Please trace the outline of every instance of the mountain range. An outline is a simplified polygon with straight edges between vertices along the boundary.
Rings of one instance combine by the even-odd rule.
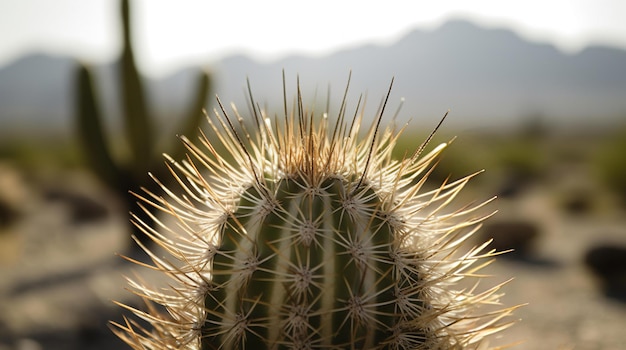
[[[519,126],[531,118],[541,118],[555,128],[577,125],[609,125],[626,117],[626,51],[609,47],[589,47],[575,54],[567,54],[548,44],[525,41],[512,31],[504,29],[487,29],[466,21],[450,21],[435,30],[414,30],[390,45],[368,45],[349,48],[321,57],[292,56],[270,62],[260,62],[245,56],[231,56],[209,64],[214,78],[214,90],[224,102],[236,102],[241,110],[245,110],[248,79],[257,102],[278,114],[283,110],[282,72],[285,72],[289,98],[294,95],[296,79],[300,81],[303,97],[324,106],[330,85],[330,111],[337,111],[351,71],[349,102],[354,106],[360,94],[366,95],[368,115],[373,115],[393,79],[389,115],[393,114],[400,102],[404,100],[398,119],[402,122],[411,119],[413,125],[434,125],[447,110],[452,110],[447,122],[452,126],[477,129]],[[39,129],[72,132],[73,76],[77,61],[69,57],[55,57],[33,54],[0,69],[0,119],[3,131]],[[164,122],[177,116],[191,97],[193,77],[200,67],[189,67],[160,80],[147,79],[153,108]],[[115,70],[115,64],[97,67],[98,87],[106,103],[107,112],[113,124],[118,120]]]

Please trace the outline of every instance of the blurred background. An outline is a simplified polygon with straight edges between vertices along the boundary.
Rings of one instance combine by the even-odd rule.
[[[449,116],[433,142],[438,143],[457,137],[432,176],[433,183],[487,169],[470,183],[462,198],[468,201],[499,197],[487,210],[497,210],[476,239],[493,239],[495,249],[515,249],[488,268],[490,285],[514,278],[504,289],[504,305],[529,303],[514,314],[519,323],[492,340],[495,345],[521,342],[516,349],[621,349],[626,339],[626,137],[626,4],[619,1],[528,1],[515,3],[492,1],[444,1],[415,4],[394,0],[382,2],[324,1],[301,3],[282,1],[254,1],[71,0],[0,0],[0,349],[109,349],[123,346],[108,329],[107,320],[121,321],[122,310],[111,299],[136,305],[137,299],[125,289],[125,277],[139,271],[149,281],[149,273],[131,266],[115,254],[126,254],[145,260],[129,237],[134,232],[127,211],[138,211],[128,190],[154,188],[146,173],[164,173],[162,152],[179,159],[185,154],[176,135],[191,135],[206,124],[200,110],[216,108],[215,93],[228,105],[232,100],[244,116],[247,112],[247,78],[256,101],[272,114],[282,112],[282,70],[291,96],[299,76],[304,98],[336,113],[351,70],[349,104],[354,107],[360,94],[367,95],[366,115],[371,117],[395,76],[387,121],[401,104],[396,124],[410,123],[399,143],[397,158],[416,148],[449,109]]]

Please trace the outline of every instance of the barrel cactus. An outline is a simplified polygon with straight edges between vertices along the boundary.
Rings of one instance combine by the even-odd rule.
[[[183,137],[189,156],[180,162],[166,155],[167,164],[180,187],[178,191],[163,186],[164,195],[137,195],[146,203],[169,215],[170,220],[155,218],[155,228],[135,218],[135,223],[171,257],[165,258],[145,247],[153,263],[148,265],[172,278],[166,290],[130,280],[131,288],[146,301],[146,311],[120,304],[136,315],[113,329],[133,349],[459,349],[485,347],[484,337],[511,325],[506,319],[514,308],[496,307],[484,311],[481,306],[498,303],[500,285],[479,291],[478,284],[458,287],[459,281],[480,277],[477,271],[491,261],[496,252],[487,248],[489,242],[467,249],[465,244],[487,216],[476,213],[485,202],[446,210],[473,175],[427,190],[423,186],[445,143],[425,152],[428,140],[401,160],[394,159],[391,154],[400,132],[392,126],[381,127],[387,98],[372,124],[366,131],[360,100],[353,112],[348,110],[345,96],[336,120],[305,108],[299,88],[291,113],[285,98],[284,116],[268,118],[251,97],[250,123],[232,106],[232,116],[218,99],[219,107],[209,119],[210,137],[203,133],[198,145]]]

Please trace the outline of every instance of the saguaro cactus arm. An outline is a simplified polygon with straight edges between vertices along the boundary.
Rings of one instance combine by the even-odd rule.
[[[89,164],[97,175],[106,183],[116,188],[119,183],[119,169],[113,159],[108,146],[103,127],[101,108],[98,104],[96,97],[95,88],[91,74],[88,68],[84,65],[80,65],[77,74],[77,96],[76,100],[77,108],[77,125],[80,145],[85,153],[89,155],[87,159]]]
[[[185,113],[184,118],[180,120],[178,127],[176,129],[181,135],[185,135],[190,138],[194,138],[198,133],[201,122],[205,117],[204,111],[206,107],[209,94],[211,87],[211,80],[208,73],[204,72],[197,77],[197,89],[189,108]],[[177,142],[175,146],[171,148],[172,150],[171,154],[174,159],[182,159],[186,150],[183,143]]]
[[[123,26],[123,46],[120,66],[121,96],[123,105],[125,128],[133,159],[133,161],[140,173],[134,175],[139,176],[145,175],[145,170],[151,166],[150,162],[154,155],[152,154],[155,135],[149,113],[144,89],[139,72],[136,65],[134,52],[132,44],[132,34],[130,22],[130,7],[129,0],[122,0],[121,5],[121,14]]]

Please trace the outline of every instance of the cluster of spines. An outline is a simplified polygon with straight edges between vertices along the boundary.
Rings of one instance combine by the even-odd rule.
[[[331,349],[439,349],[475,347],[485,335],[507,327],[499,321],[513,310],[509,307],[482,315],[475,313],[480,305],[496,303],[498,286],[476,294],[475,289],[455,290],[454,285],[463,278],[477,276],[476,261],[489,261],[495,252],[485,250],[488,242],[460,255],[459,250],[486,216],[472,216],[482,204],[444,212],[472,175],[430,191],[420,192],[434,161],[446,145],[442,145],[423,155],[424,144],[410,157],[397,161],[390,156],[399,133],[389,129],[379,130],[386,100],[366,136],[359,138],[362,115],[357,113],[349,124],[344,121],[346,110],[344,102],[333,128],[324,114],[318,122],[313,114],[304,110],[300,93],[296,105],[282,123],[268,120],[252,101],[255,131],[250,133],[243,122],[236,126],[222,105],[208,121],[218,144],[201,135],[204,150],[183,138],[191,156],[181,163],[171,160],[171,170],[183,190],[181,195],[163,187],[169,199],[152,195],[144,201],[177,218],[180,226],[174,230],[156,219],[159,229],[137,222],[142,229],[179,262],[166,261],[148,250],[156,269],[170,275],[177,284],[168,294],[131,281],[136,292],[149,302],[164,305],[169,314],[131,309],[135,314],[152,324],[153,330],[144,329],[132,320],[121,326],[120,336],[135,349],[219,349],[308,348]],[[244,120],[234,108],[236,120]],[[228,156],[217,150],[219,146],[227,151]]]

